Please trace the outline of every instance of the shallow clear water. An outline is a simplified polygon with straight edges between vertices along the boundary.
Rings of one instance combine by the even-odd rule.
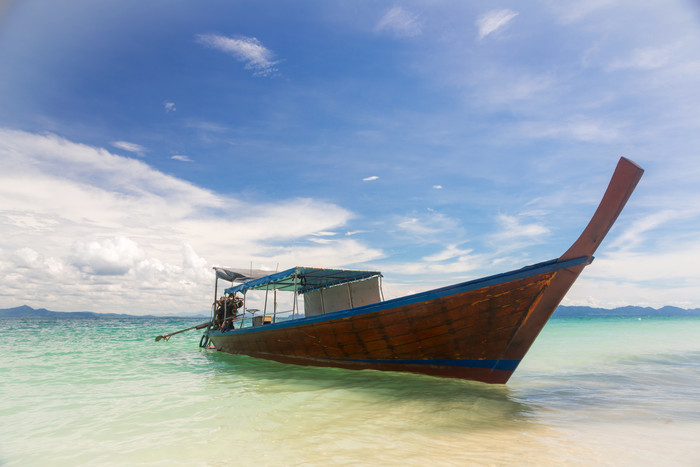
[[[174,336],[169,342],[154,342],[155,335],[198,324],[189,320],[141,319],[99,320],[0,320],[0,465],[422,465],[700,465],[700,319],[581,318],[550,321],[507,386],[500,386],[407,374],[299,367],[198,349],[199,331]]]

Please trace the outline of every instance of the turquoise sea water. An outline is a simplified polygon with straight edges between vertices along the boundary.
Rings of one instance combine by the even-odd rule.
[[[199,331],[174,336],[169,342],[154,342],[155,335],[198,324],[194,321],[171,319],[59,320],[0,320],[0,465],[20,466],[127,465],[303,465],[700,465],[700,319],[676,318],[561,318],[550,321],[509,383],[500,386],[407,374],[298,367],[198,349]]]

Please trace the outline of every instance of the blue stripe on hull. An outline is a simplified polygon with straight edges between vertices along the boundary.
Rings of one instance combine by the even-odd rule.
[[[382,364],[431,365],[492,369],[514,372],[521,360],[508,360],[480,359],[463,360],[445,359],[415,360],[376,360],[354,359],[328,359],[339,362],[354,362]]]

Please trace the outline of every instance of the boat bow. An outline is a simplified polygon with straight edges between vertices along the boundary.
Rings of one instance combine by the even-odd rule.
[[[645,171],[639,165],[622,156],[619,161],[603,197],[598,207],[590,221],[580,236],[568,250],[559,258],[557,262],[565,262],[575,258],[586,257],[590,259],[583,264],[563,269],[556,273],[545,290],[526,316],[518,331],[502,354],[503,359],[522,359],[552,314],[585,267],[592,262],[594,253],[613,225],[623,209]]]

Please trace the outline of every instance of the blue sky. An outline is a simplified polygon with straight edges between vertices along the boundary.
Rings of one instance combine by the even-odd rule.
[[[475,1],[339,2],[197,1],[24,1],[4,2],[0,17],[0,308],[26,304],[54,309],[154,313],[187,313],[206,309],[212,297],[212,265],[281,269],[297,265],[379,269],[385,273],[385,296],[391,297],[512,269],[559,256],[574,241],[594,211],[620,155],[642,164],[647,172],[615,228],[563,303],[609,307],[627,305],[700,307],[700,110],[700,5],[686,1],[479,2]]]

